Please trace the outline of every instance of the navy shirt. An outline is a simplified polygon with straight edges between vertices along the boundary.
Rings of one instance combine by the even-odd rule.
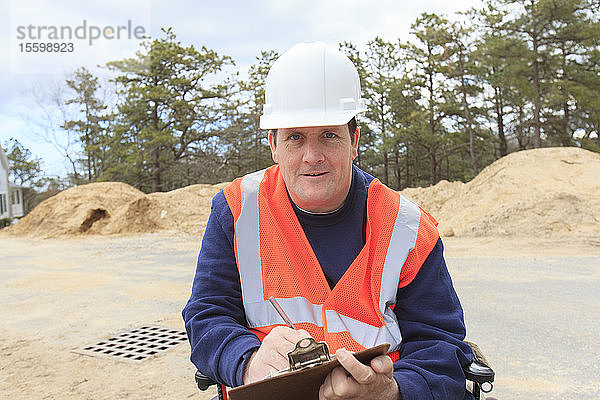
[[[324,274],[331,288],[336,284],[360,252],[366,241],[365,231],[367,187],[374,178],[366,173],[359,174],[359,169],[355,167],[353,171],[353,177],[351,186],[342,208],[332,213],[324,215],[316,215],[301,211],[290,199],[294,210],[320,265],[322,266]]]
[[[395,311],[403,338],[400,350],[400,360],[394,364],[394,373],[403,399],[463,399],[465,395],[465,383],[462,367],[471,360],[471,349],[463,341],[465,334],[462,310],[443,258],[443,246],[440,238],[411,283],[398,290]],[[222,191],[213,198],[212,210],[203,238],[190,299],[182,312],[191,346],[191,360],[201,372],[231,387],[241,386],[244,368],[250,356],[260,345],[258,338],[246,328],[239,277],[233,249],[233,217]],[[334,213],[323,215],[309,214],[294,206],[294,210],[331,287],[335,285],[360,251],[365,242],[364,229],[367,192],[373,177],[354,166],[352,184],[343,207]]]

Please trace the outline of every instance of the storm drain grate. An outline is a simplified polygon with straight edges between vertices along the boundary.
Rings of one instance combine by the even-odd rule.
[[[136,328],[121,334],[117,336],[106,339],[96,344],[87,346],[81,349],[72,349],[74,353],[98,357],[108,358],[131,362],[140,362],[145,359],[158,353],[163,352],[174,346],[188,340],[185,331],[175,330],[163,327],[150,325]]]

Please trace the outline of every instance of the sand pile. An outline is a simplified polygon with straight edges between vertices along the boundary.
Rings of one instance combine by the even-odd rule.
[[[467,183],[442,181],[429,188],[404,189],[401,193],[417,202],[440,222],[440,232],[446,236],[495,236],[500,235],[542,237],[587,236],[600,234],[600,154],[576,148],[544,148],[513,153],[497,161],[483,170],[475,179]],[[164,193],[145,194],[123,183],[94,183],[69,189],[43,202],[17,224],[4,230],[2,234],[47,237],[94,234],[134,234],[161,231],[173,231],[201,235],[209,215],[211,198],[227,183],[215,185],[194,185]]]
[[[431,188],[407,189],[401,192],[421,204],[439,220],[441,233],[448,236],[494,236],[499,235],[522,236],[584,236],[600,234],[600,154],[576,148],[544,148],[513,153],[497,161],[486,168],[473,180],[465,184],[441,182]]]
[[[42,237],[50,237],[85,234],[104,233],[109,223],[115,220],[129,204],[145,197],[144,193],[124,183],[112,182],[103,182],[84,185],[68,189],[42,202],[26,216],[15,225],[4,230],[8,233],[20,236],[27,235]]]
[[[217,185],[199,184],[189,186],[179,189],[164,193],[152,193],[147,196],[153,204],[152,210],[156,213],[153,218],[159,229],[170,230],[177,230],[193,234],[202,234],[210,212],[212,199],[227,183],[215,184]]]
[[[441,212],[443,205],[449,200],[462,192],[465,184],[459,181],[455,182],[450,182],[446,180],[442,180],[435,185],[425,188],[408,188],[401,191],[402,194],[417,203],[431,214],[437,217]]]
[[[98,234],[102,235],[119,234],[135,234],[169,230],[202,235],[210,210],[211,199],[226,183],[215,185],[195,185],[165,193],[146,194],[126,184],[117,182],[104,182],[84,185],[68,189],[44,201],[15,225],[3,230],[3,234],[19,236],[31,236],[47,238],[63,236]]]

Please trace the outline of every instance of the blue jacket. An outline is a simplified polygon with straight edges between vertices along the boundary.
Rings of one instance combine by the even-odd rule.
[[[397,302],[394,310],[401,330],[403,341],[400,351],[401,359],[394,364],[394,373],[403,399],[463,399],[465,395],[465,381],[462,366],[469,363],[472,356],[470,347],[462,342],[465,336],[462,308],[454,289],[443,256],[443,245],[440,238],[411,283],[397,291]],[[233,248],[233,217],[223,193],[219,192],[213,199],[211,214],[204,234],[191,296],[182,313],[191,346],[191,360],[203,373],[231,387],[241,386],[244,368],[250,356],[260,345],[258,338],[245,327],[245,318],[239,278]],[[368,186],[374,178],[354,166],[352,184],[344,206],[333,214],[312,215],[293,208],[332,288],[361,250],[365,242],[364,233],[365,209]]]

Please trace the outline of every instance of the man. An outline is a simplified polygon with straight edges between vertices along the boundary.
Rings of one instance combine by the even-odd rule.
[[[266,99],[260,127],[269,130],[269,143],[276,165],[236,180],[213,198],[212,211],[204,235],[191,297],[182,313],[192,348],[191,361],[205,374],[231,387],[263,379],[270,371],[288,368],[287,354],[300,339],[309,336],[328,343],[331,352],[335,352],[342,366],[332,371],[320,387],[319,399],[463,399],[466,395],[462,366],[470,362],[471,349],[462,342],[465,332],[462,311],[443,258],[443,249],[434,218],[354,165],[360,135],[354,117],[365,110],[361,102],[359,75],[350,60],[337,50],[319,42],[294,46],[274,63],[266,80]],[[388,355],[377,357],[367,366],[357,361],[351,353],[384,342],[392,344]],[[267,300],[273,295],[299,330],[288,328]]]

